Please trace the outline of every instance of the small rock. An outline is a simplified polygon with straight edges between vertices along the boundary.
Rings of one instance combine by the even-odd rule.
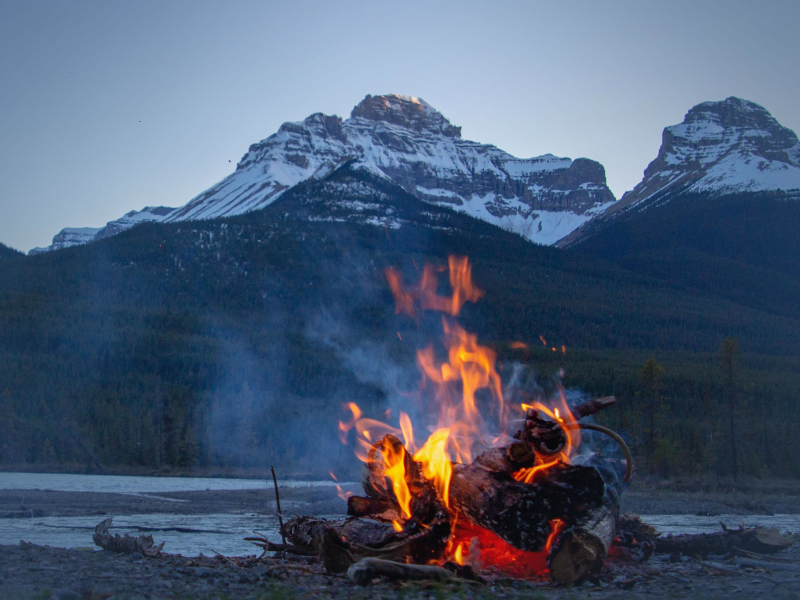
[[[215,574],[214,570],[204,567],[199,567],[194,570],[194,575],[198,577],[213,577]]]
[[[61,589],[53,592],[52,597],[56,600],[81,600],[81,595],[74,591],[69,589]]]
[[[132,561],[137,562],[141,561],[145,558],[144,557],[141,553],[137,552],[132,552],[134,553],[130,554],[130,558]]]

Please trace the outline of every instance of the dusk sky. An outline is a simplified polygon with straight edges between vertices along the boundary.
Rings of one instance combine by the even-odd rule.
[[[591,158],[604,164],[609,184],[617,198],[635,185],[658,150],[663,127],[680,122],[687,111],[699,102],[737,96],[762,104],[785,126],[800,132],[800,1],[641,2],[361,2],[173,1],[143,2],[3,0],[0,6],[0,242],[25,251],[48,244],[62,227],[99,227],[133,209],[151,205],[180,206],[231,172],[249,146],[275,132],[282,122],[301,120],[315,111],[345,117],[366,94],[399,93],[421,97],[462,128],[462,137],[495,145],[521,158],[545,154]]]

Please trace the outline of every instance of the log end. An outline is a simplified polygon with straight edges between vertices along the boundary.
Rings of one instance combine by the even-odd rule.
[[[560,539],[550,556],[549,565],[552,580],[567,585],[573,585],[581,581],[591,574],[601,570],[607,551],[601,539],[590,533],[579,530],[572,530],[566,532]]]

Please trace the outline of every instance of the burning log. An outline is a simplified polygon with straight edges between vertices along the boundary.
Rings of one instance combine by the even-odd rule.
[[[577,520],[575,524],[563,531],[553,545],[548,561],[552,580],[572,586],[594,572],[598,572],[602,566],[611,545],[615,528],[615,506],[606,501],[602,506],[590,511]]]
[[[444,549],[450,532],[449,520],[438,521],[421,528],[408,527],[398,532],[392,525],[372,520],[358,519],[347,519],[341,522],[307,517],[299,517],[288,521],[285,527],[287,537],[295,549],[307,549],[307,554],[319,555],[329,572],[338,573],[346,571],[351,563],[365,557],[372,557],[403,561],[412,560],[419,563],[425,563],[440,556]]]
[[[366,496],[348,498],[348,512],[351,516],[368,517],[392,524],[400,538],[418,532],[434,523],[440,524],[441,537],[428,536],[406,555],[419,562],[420,548],[437,539],[439,547],[451,532],[444,525],[453,519],[465,518],[478,533],[483,530],[499,537],[496,542],[523,553],[551,553],[549,564],[553,579],[572,584],[600,568],[611,544],[618,511],[618,493],[610,492],[596,467],[566,464],[579,427],[571,414],[562,416],[538,404],[529,407],[524,425],[510,445],[488,449],[469,464],[450,464],[445,499],[396,436],[388,434],[370,447],[361,482]],[[575,415],[591,415],[613,404],[616,400],[612,397],[587,402],[575,408]],[[402,478],[386,476],[391,470],[397,471],[401,464]],[[387,544],[389,537],[371,545],[373,550]],[[427,556],[437,558],[436,552],[428,546]],[[541,411],[553,418],[542,418]]]
[[[552,530],[550,522],[557,518],[571,523],[587,510],[600,507],[605,489],[603,480],[594,468],[558,464],[544,473],[532,484],[515,481],[509,474],[487,469],[481,456],[470,465],[457,465],[454,469],[450,487],[451,507],[475,524],[490,530],[518,549],[530,551],[539,551],[543,549]]]

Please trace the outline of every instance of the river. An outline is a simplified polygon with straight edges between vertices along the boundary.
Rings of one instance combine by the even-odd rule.
[[[242,539],[256,530],[273,541],[280,541],[277,516],[254,513],[216,513],[187,515],[172,513],[115,516],[113,533],[138,535],[142,532],[135,527],[162,528],[188,528],[199,532],[150,531],[157,542],[165,541],[164,551],[192,556],[217,552],[227,555],[253,554],[257,549]],[[13,490],[34,489],[73,492],[91,492],[142,495],[184,491],[265,489],[265,480],[241,479],[48,474],[14,473],[0,473],[0,489]],[[43,545],[72,548],[78,547],[93,548],[91,538],[94,527],[103,517],[99,516],[47,517],[21,519],[0,519],[0,544],[18,544],[20,540]],[[800,532],[800,514],[750,515],[746,516],[727,514],[711,516],[642,514],[643,521],[653,525],[664,534],[703,533],[720,530],[720,521],[731,527],[741,525],[758,525],[778,528],[782,531]],[[280,481],[280,487],[329,487],[336,484],[330,481],[285,481]],[[336,519],[342,515],[318,515]]]

